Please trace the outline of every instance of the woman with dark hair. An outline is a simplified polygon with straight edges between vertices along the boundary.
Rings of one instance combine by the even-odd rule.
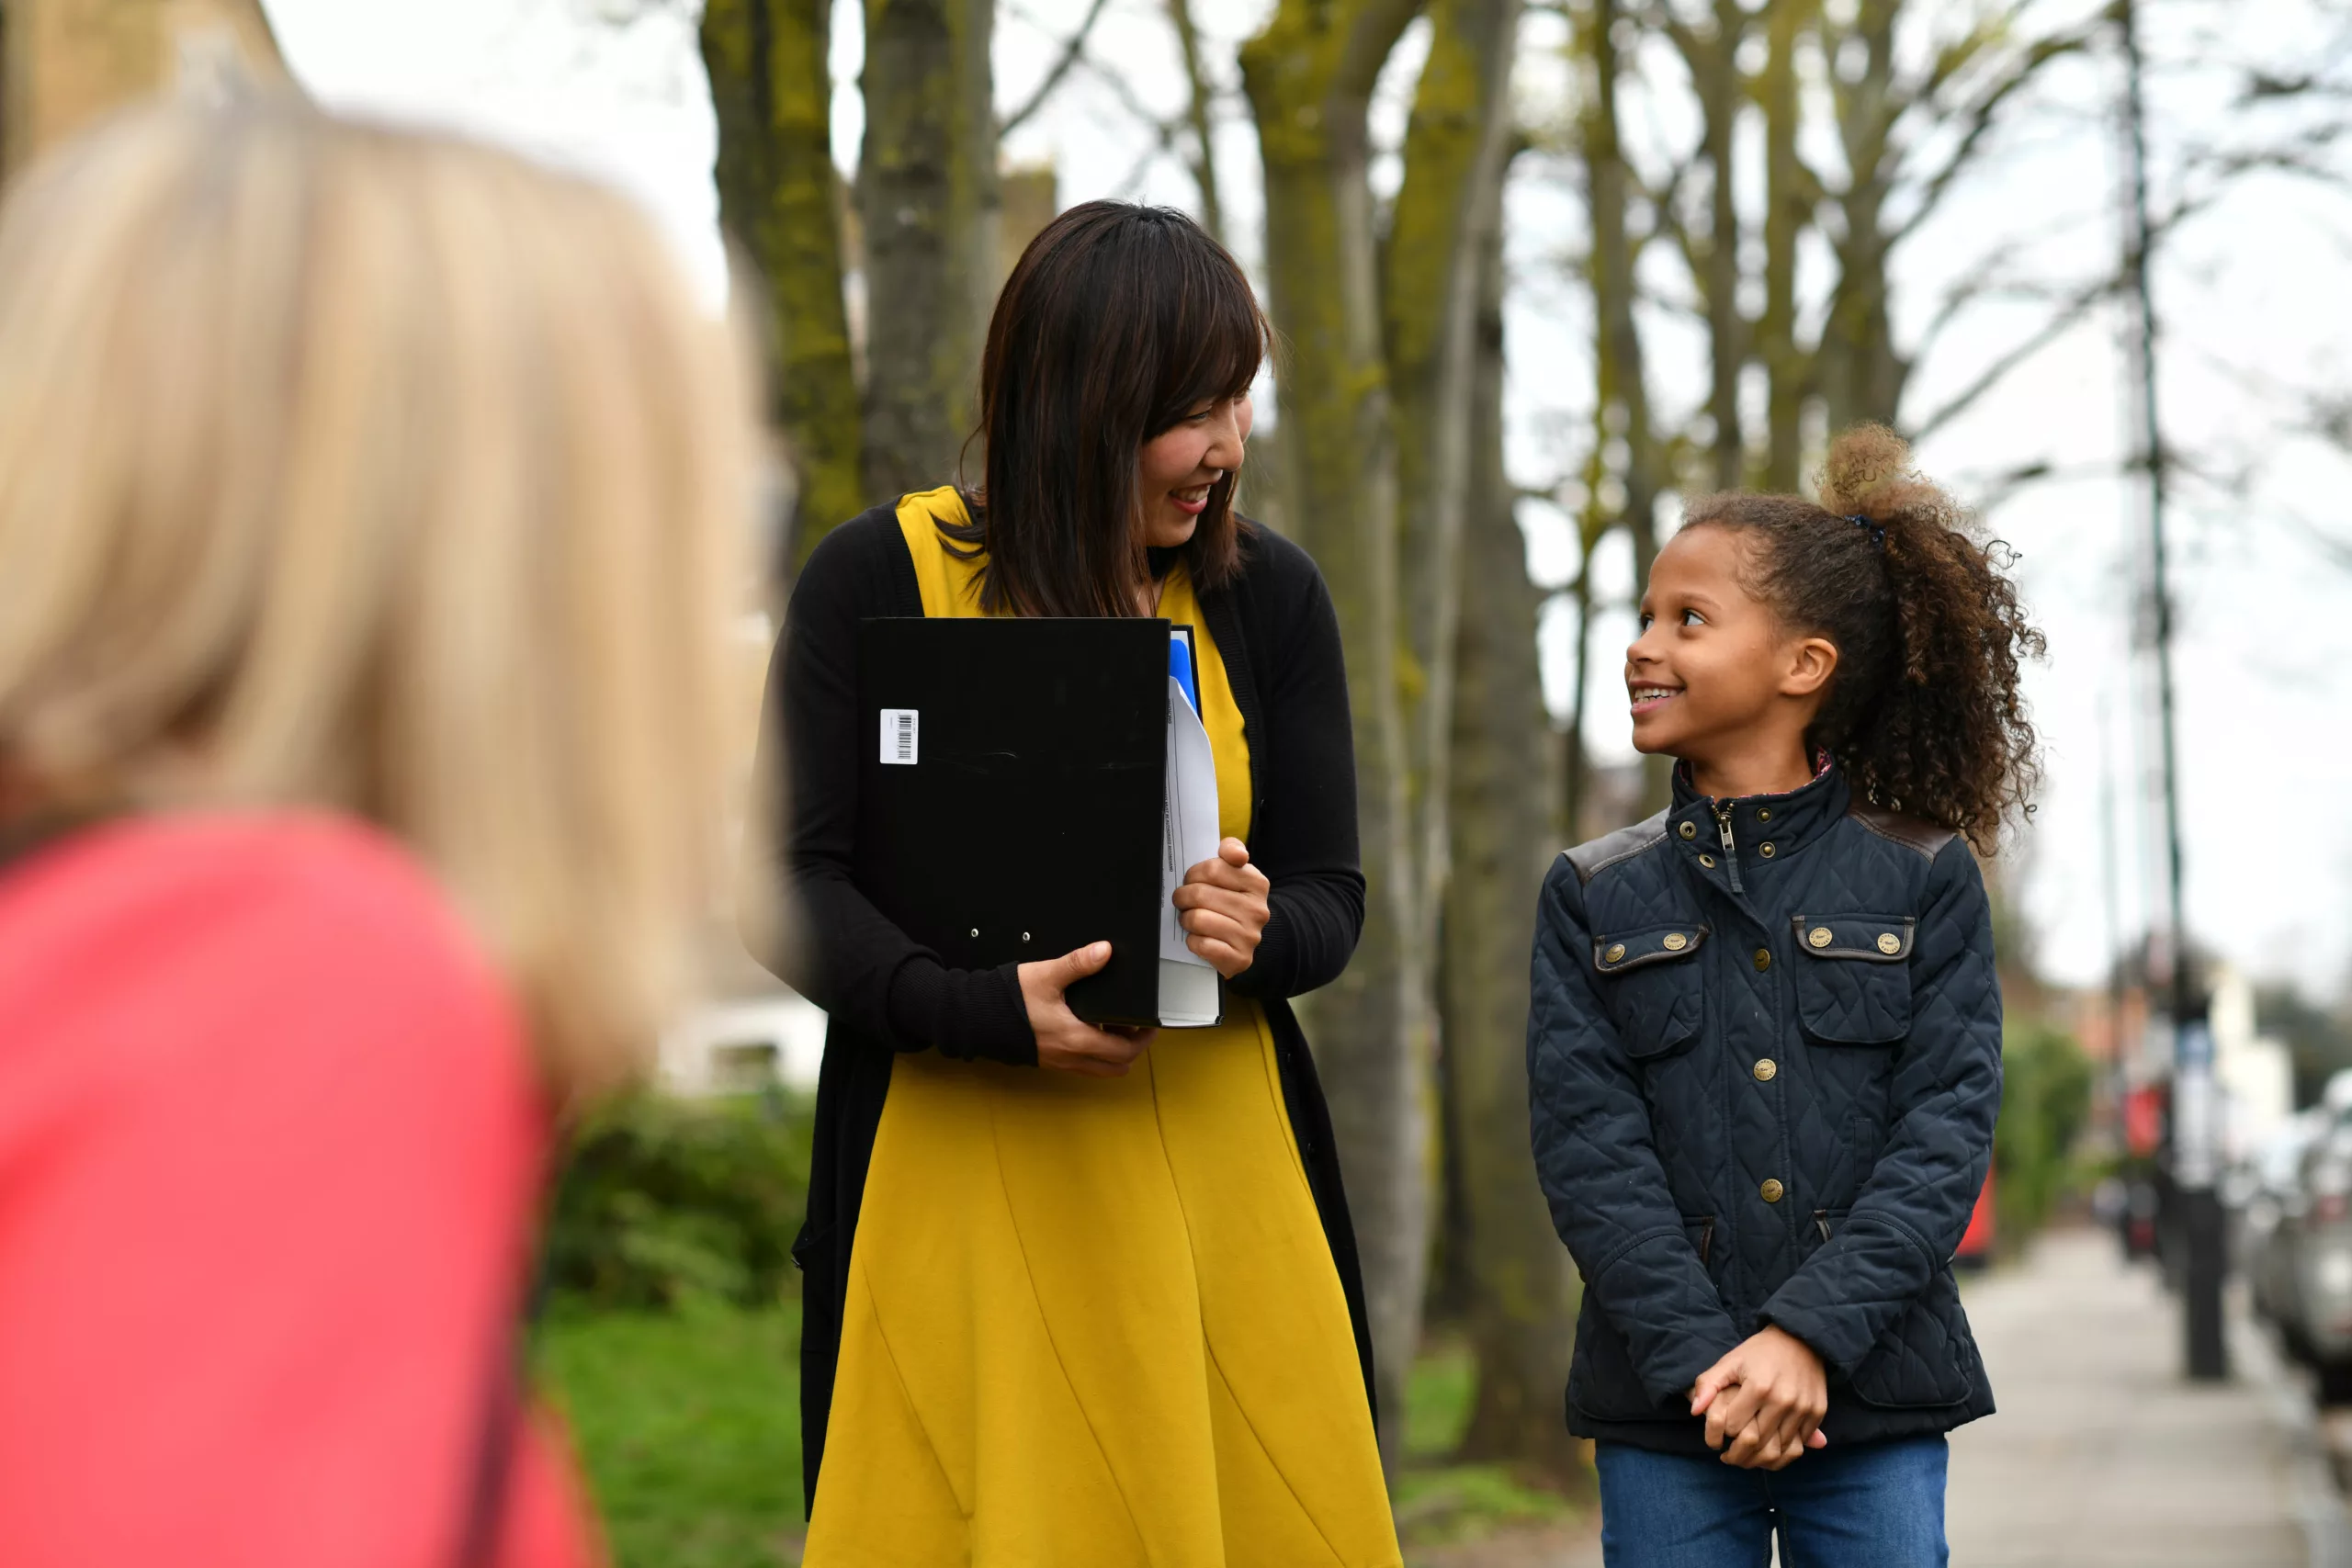
[[[787,760],[779,877],[801,940],[769,962],[830,1014],[806,1230],[802,1401],[812,1564],[1265,1568],[1399,1562],[1374,1436],[1362,1289],[1325,1104],[1288,998],[1328,983],[1346,965],[1363,919],[1348,702],[1334,611],[1305,552],[1235,514],[1234,493],[1268,328],[1233,259],[1181,213],[1099,201],[1066,212],[1030,244],[997,302],[982,363],[983,488],[944,487],[871,510],[830,534],[800,576],[769,686],[768,750]],[[856,886],[856,626],[863,617],[920,615],[1160,616],[1195,627],[1202,715],[1216,756],[1223,843],[1174,896],[1191,946],[1226,979],[1224,1022],[1159,1037],[1092,1027],[1071,1013],[1062,991],[1108,961],[1108,944],[992,971],[951,970],[882,916]]]

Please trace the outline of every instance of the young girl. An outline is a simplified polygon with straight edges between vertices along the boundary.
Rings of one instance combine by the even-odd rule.
[[[1736,493],[1701,501],[1654,564],[1626,671],[1636,748],[1678,757],[1670,809],[1567,852],[1549,875],[1540,908],[1530,1032],[1534,1156],[1555,1221],[1587,1282],[1566,1400],[1570,1430],[1595,1439],[1610,1568],[1763,1568],[1777,1529],[1787,1566],[1942,1564],[1945,1432],[1994,1408],[1949,1264],[1985,1176],[2000,1096],[2001,1009],[1986,898],[1975,860],[2035,783],[2034,739],[2018,691],[2019,657],[2042,650],[2003,571],[2006,549],[1979,543],[1956,502],[1909,469],[1907,448],[1887,430],[1864,426],[1836,440],[1820,480],[1823,502]]]

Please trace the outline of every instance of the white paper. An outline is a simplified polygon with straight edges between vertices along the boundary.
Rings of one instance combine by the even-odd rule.
[[[1192,866],[1215,857],[1220,841],[1215,759],[1204,729],[1175,677],[1169,677],[1169,726],[1163,838],[1163,903],[1159,998],[1160,1022],[1167,1027],[1199,1027],[1216,1023],[1220,1016],[1218,977],[1214,966],[1189,949],[1171,897]]]

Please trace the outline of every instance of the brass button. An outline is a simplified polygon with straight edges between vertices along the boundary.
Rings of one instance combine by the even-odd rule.
[[[1807,941],[1811,946],[1816,949],[1826,948],[1834,939],[1832,931],[1825,926],[1816,926],[1808,934]]]
[[[1758,822],[1769,822],[1771,818],[1771,810],[1768,807],[1758,808],[1757,815]]]
[[[1785,1190],[1782,1183],[1776,1179],[1768,1179],[1760,1184],[1759,1194],[1768,1203],[1776,1203],[1783,1197]]]
[[[1713,868],[1715,862],[1711,855],[1702,853],[1699,858],[1702,867],[1710,869]]]
[[[1680,823],[1679,830],[1680,837],[1686,840],[1695,840],[1696,832],[1695,823],[1687,820]]]
[[[1899,937],[1891,932],[1881,934],[1877,939],[1877,946],[1882,953],[1893,956],[1901,951],[1902,942]]]
[[[1689,939],[1681,932],[1670,932],[1663,938],[1662,944],[1665,949],[1671,952],[1679,952],[1689,945]]]
[[[1773,857],[1776,852],[1775,845],[1770,841],[1764,841],[1759,846],[1759,854],[1764,858],[1769,859]]]
[[[1753,964],[1756,970],[1761,972],[1769,970],[1771,964],[1771,956],[1768,949],[1759,948],[1753,953]]]
[[[1770,1058],[1761,1058],[1755,1062],[1752,1070],[1753,1076],[1758,1082],[1770,1082],[1777,1074],[1777,1064]]]
[[[1613,943],[1607,948],[1603,955],[1605,963],[1614,964],[1623,959],[1625,954],[1626,949],[1623,943]]]

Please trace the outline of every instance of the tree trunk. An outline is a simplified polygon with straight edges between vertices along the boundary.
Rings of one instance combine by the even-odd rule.
[[[1397,457],[1403,616],[1410,663],[1401,696],[1407,739],[1418,921],[1408,940],[1420,952],[1435,953],[1451,858],[1448,819],[1463,531],[1474,478],[1473,422],[1485,256],[1498,250],[1503,176],[1510,142],[1509,80],[1520,0],[1437,0],[1430,9],[1431,44],[1416,87],[1383,272],[1386,353]]]
[[[715,173],[724,222],[756,264],[765,288],[773,417],[789,444],[796,482],[794,511],[779,541],[776,578],[788,579],[828,530],[867,504],[857,391],[844,300],[839,180],[831,145],[830,5],[824,0],[707,0],[700,37],[720,134]]]
[[[1826,34],[1825,52],[1833,62],[1844,57],[1846,39],[1859,40],[1862,69],[1854,79],[1837,78],[1837,116],[1848,169],[1848,185],[1838,199],[1841,231],[1835,240],[1839,273],[1818,353],[1820,386],[1832,432],[1863,421],[1894,423],[1908,368],[1894,347],[1889,312],[1888,248],[1884,211],[1897,155],[1892,137],[1897,107],[1894,90],[1894,26],[1899,0],[1862,0],[1853,23]]]
[[[1553,808],[1556,775],[1535,641],[1543,594],[1526,577],[1525,548],[1503,459],[1502,265],[1498,226],[1482,231],[1476,365],[1470,400],[1474,468],[1465,513],[1456,693],[1451,731],[1453,879],[1448,884],[1443,925],[1443,1039],[1462,1234],[1448,1238],[1470,1283],[1468,1328],[1476,1365],[1476,1396],[1461,1458],[1529,1464],[1563,1478],[1580,1470],[1578,1452],[1559,1412],[1574,1328],[1574,1271],[1551,1224],[1531,1158],[1525,1055],[1528,969],[1538,890],[1557,842]]]
[[[1646,582],[1659,546],[1656,518],[1663,457],[1655,439],[1643,344],[1635,312],[1635,254],[1629,233],[1630,177],[1623,152],[1618,101],[1622,65],[1617,34],[1624,13],[1620,0],[1590,0],[1577,32],[1592,79],[1580,128],[1593,235],[1589,268],[1595,311],[1596,395],[1593,459],[1589,466],[1585,558],[1589,565],[1590,547],[1610,526],[1625,526],[1632,545],[1637,594]],[[1669,763],[1656,758],[1644,766],[1644,814],[1666,804],[1670,793]],[[1579,578],[1578,666],[1589,659],[1590,595]],[[1610,475],[1606,454],[1621,440],[1624,455]],[[1610,478],[1619,486],[1619,501],[1613,508],[1603,499]],[[1732,431],[1737,435],[1736,395],[1731,400]],[[1576,800],[1583,799],[1580,754]],[[1736,394],[1736,361],[1730,380]],[[1570,832],[1581,831],[1572,817]]]
[[[1809,0],[1781,0],[1769,8],[1767,61],[1761,88],[1766,127],[1765,305],[1758,333],[1758,347],[1768,375],[1768,435],[1765,486],[1774,491],[1793,492],[1799,486],[1802,460],[1802,413],[1811,368],[1796,343],[1796,270],[1799,235],[1809,220],[1810,195],[1797,147],[1801,110],[1795,58],[1796,44],[1810,7]]]
[[[260,0],[7,0],[6,6],[6,87],[0,133],[11,172],[111,111],[193,78],[246,79],[283,89],[290,84]]]
[[[1210,110],[1213,89],[1203,64],[1199,37],[1189,0],[1167,0],[1170,21],[1177,34],[1187,81],[1187,119],[1195,142],[1196,158],[1192,166],[1199,197],[1203,225],[1213,237],[1224,243],[1222,203],[1214,159],[1213,130]]]
[[[1709,230],[1690,262],[1702,298],[1709,333],[1711,374],[1708,401],[1714,486],[1724,491],[1739,487],[1746,479],[1745,437],[1740,402],[1740,380],[1747,352],[1747,322],[1739,302],[1741,227],[1736,197],[1736,132],[1747,101],[1737,57],[1751,19],[1739,0],[1714,0],[1713,29],[1704,33],[1679,25],[1669,28],[1697,90],[1702,120],[1702,151],[1710,183]]]
[[[1577,627],[1573,668],[1574,689],[1571,694],[1570,715],[1562,754],[1564,784],[1560,828],[1566,842],[1573,846],[1589,836],[1586,827],[1589,794],[1590,761],[1583,738],[1587,721],[1593,602],[1589,576],[1599,538],[1593,530],[1580,522],[1578,570],[1570,591]]]
[[[1399,602],[1396,484],[1377,292],[1366,112],[1374,78],[1413,11],[1412,0],[1283,0],[1267,25],[1241,51],[1244,83],[1258,125],[1264,172],[1266,268],[1273,319],[1291,348],[1279,382],[1284,516],[1325,573],[1341,626],[1357,752],[1360,837],[1369,889],[1366,925],[1351,966],[1312,1003],[1317,1044],[1363,1259],[1376,1364],[1384,1460],[1393,1467],[1398,1455],[1406,1382],[1416,1347],[1426,1265],[1428,1110],[1423,1090],[1429,1023],[1429,956],[1409,940],[1419,924],[1406,795],[1406,739],[1398,696]]]
[[[866,50],[863,84],[867,117],[858,193],[865,253],[868,372],[864,406],[865,496],[879,502],[950,480],[975,416],[976,378],[996,250],[996,144],[989,53],[994,0],[865,0]]]

